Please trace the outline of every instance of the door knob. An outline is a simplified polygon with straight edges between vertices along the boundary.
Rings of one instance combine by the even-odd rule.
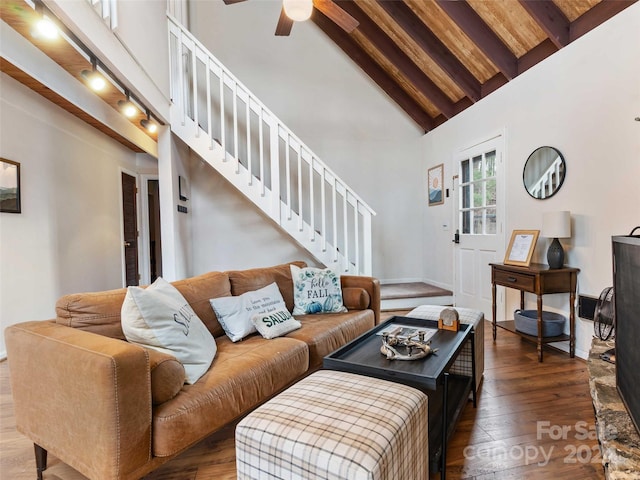
[[[130,247],[131,245],[131,243],[129,242],[124,242],[124,246],[126,247]]]

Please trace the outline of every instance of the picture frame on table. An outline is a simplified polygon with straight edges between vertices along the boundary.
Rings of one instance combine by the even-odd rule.
[[[444,164],[440,164],[428,169],[428,205],[432,206],[444,204],[443,181]]]
[[[0,212],[11,213],[21,213],[20,171],[20,163],[10,160],[4,158],[0,158]]]
[[[539,230],[513,230],[508,247],[505,253],[504,264],[520,266],[530,266],[531,260],[539,234]]]

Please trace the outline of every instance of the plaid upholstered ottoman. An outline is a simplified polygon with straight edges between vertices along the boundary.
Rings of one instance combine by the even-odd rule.
[[[476,381],[476,392],[479,387],[483,376],[484,368],[484,313],[481,311],[467,308],[453,307],[458,311],[460,323],[473,324],[475,339],[476,369],[475,375]],[[467,343],[451,368],[450,373],[456,373],[471,376],[472,361],[471,356],[471,345]],[[441,311],[448,307],[436,305],[423,305],[417,307],[405,315],[408,317],[431,320],[438,320]]]
[[[269,479],[419,480],[428,478],[428,397],[418,390],[404,385],[344,372],[321,370],[307,377],[259,407],[238,423],[235,430],[237,479]]]

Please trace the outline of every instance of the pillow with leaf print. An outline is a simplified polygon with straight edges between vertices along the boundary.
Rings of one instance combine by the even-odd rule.
[[[310,267],[300,268],[294,265],[290,265],[291,273],[294,286],[294,305],[293,314],[297,315],[321,313],[342,313],[347,311],[343,303],[340,277],[330,269],[322,269]]]

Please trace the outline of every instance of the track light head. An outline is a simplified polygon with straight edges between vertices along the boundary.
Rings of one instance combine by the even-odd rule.
[[[123,114],[127,117],[131,118],[131,117],[135,116],[138,110],[128,97],[127,96],[127,100],[120,100],[117,102],[118,106]]]
[[[40,0],[36,0],[34,3],[34,8],[37,14],[37,20],[34,24],[31,32],[33,37],[35,38],[47,40],[54,40],[58,38],[59,32],[57,25],[44,13],[44,6]]]
[[[59,34],[57,26],[53,22],[53,21],[46,16],[43,15],[39,20],[37,20],[32,31],[32,35],[36,38],[48,40],[54,40],[58,38]]]
[[[150,133],[156,133],[158,128],[157,124],[151,120],[149,116],[145,119],[141,120],[140,125],[144,128]]]
[[[81,75],[84,79],[94,91],[99,91],[103,90],[106,86],[106,81],[104,77],[97,71],[97,61],[94,59],[92,59],[92,70],[82,70]]]

